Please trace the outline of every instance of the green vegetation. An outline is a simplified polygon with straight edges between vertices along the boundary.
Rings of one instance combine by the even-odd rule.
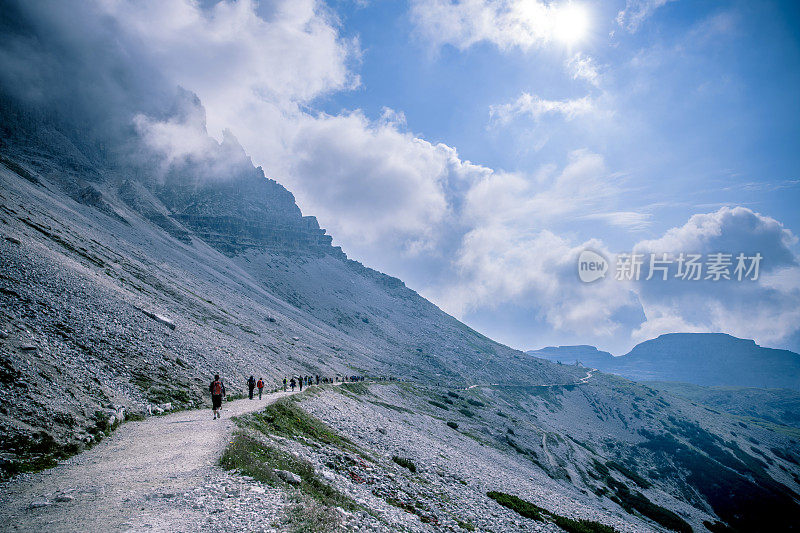
[[[459,425],[456,423],[448,420],[447,425],[448,426],[453,429],[458,429]]]
[[[475,531],[476,529],[475,525],[470,522],[465,522],[458,519],[456,519],[456,523],[463,529],[469,531]]]
[[[736,530],[747,531],[758,530],[763,523],[771,524],[773,530],[787,529],[795,523],[800,511],[794,492],[784,485],[777,482],[754,461],[748,460],[738,447],[734,448],[737,457],[719,447],[727,445],[718,437],[702,430],[695,430],[693,425],[682,424],[678,429],[694,447],[688,446],[668,433],[656,433],[643,430],[638,432],[648,440],[639,446],[655,453],[660,474],[666,478],[674,476],[676,472],[683,471],[681,478],[705,497],[717,516]]]
[[[693,531],[690,525],[678,515],[670,510],[653,503],[641,493],[631,489],[611,476],[609,467],[595,460],[594,467],[597,472],[597,478],[602,480],[608,488],[614,491],[615,495],[609,497],[629,513],[635,511],[669,529],[683,533],[689,533]]]
[[[788,462],[792,463],[796,465],[800,464],[797,458],[788,453],[782,451],[781,449],[772,447],[774,448],[769,449],[778,457]]]
[[[632,470],[617,462],[613,461],[608,461],[604,464],[609,468],[613,469],[620,473],[632,481],[641,488],[649,488],[653,485],[647,480]]]
[[[472,399],[468,399],[467,402],[468,403],[471,405],[478,407],[485,407],[485,405],[484,403],[477,400]]]
[[[256,429],[266,434],[273,433],[288,437],[304,436],[323,443],[347,449],[354,449],[354,443],[339,435],[319,420],[308,414],[293,402],[287,399],[281,399],[269,405],[261,411],[237,419],[237,423]]]
[[[516,496],[505,493],[494,491],[490,491],[486,495],[493,499],[498,503],[516,512],[524,517],[539,521],[550,520],[565,531],[572,533],[614,533],[615,530],[611,527],[598,522],[582,519],[573,519],[558,515]]]
[[[341,523],[341,516],[334,508],[325,506],[312,498],[305,496],[297,498],[297,503],[290,508],[287,514],[292,533],[319,533],[339,531]]]
[[[448,409],[447,405],[441,403],[434,400],[429,400],[428,403],[430,403],[432,405],[441,409],[448,410]]]
[[[469,418],[471,418],[475,416],[475,413],[472,411],[466,408],[462,408],[458,410],[461,413],[465,416]]]
[[[308,495],[326,506],[335,507],[342,507],[348,510],[354,510],[358,507],[354,501],[331,486],[318,479],[315,475],[313,465],[306,461],[262,442],[239,431],[223,453],[220,464],[223,468],[230,470],[236,470],[242,474],[250,476],[259,481],[274,485],[286,484],[277,474],[275,470],[285,470],[297,474],[302,480],[299,487],[302,493]]]
[[[544,521],[542,514],[544,509],[533,504],[516,496],[505,493],[494,491],[489,491],[487,496],[502,505],[516,512],[524,517],[539,521]]]
[[[392,459],[395,463],[405,468],[414,473],[416,473],[417,469],[414,463],[410,459],[402,457],[397,456],[393,456]]]
[[[453,398],[460,399],[461,399],[461,396],[460,396],[456,393],[448,390],[447,395]]]
[[[339,386],[339,389],[343,391],[349,392],[356,395],[364,395],[369,393],[369,389],[367,385],[363,383],[359,382],[353,383],[344,383]]]

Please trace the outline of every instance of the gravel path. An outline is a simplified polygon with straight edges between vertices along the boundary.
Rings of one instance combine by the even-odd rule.
[[[254,411],[290,393],[267,394],[264,400],[242,400],[223,403],[222,420],[212,420],[211,409],[187,411],[125,424],[97,446],[41,473],[20,476],[14,480],[0,484],[0,514],[4,519],[0,530],[19,531],[117,531],[166,528],[164,511],[169,501],[197,488],[205,486],[224,475],[216,464],[234,428],[231,417]]]

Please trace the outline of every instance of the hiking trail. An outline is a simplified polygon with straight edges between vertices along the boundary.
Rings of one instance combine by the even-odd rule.
[[[96,446],[64,461],[55,467],[38,473],[23,475],[0,484],[0,508],[4,517],[3,531],[115,531],[138,530],[163,521],[161,506],[152,504],[155,499],[168,499],[178,494],[204,485],[219,469],[217,463],[235,427],[232,417],[256,411],[293,392],[278,392],[265,395],[265,400],[240,400],[222,403],[222,419],[213,420],[211,409],[184,411],[124,424]]]
[[[476,384],[465,387],[463,390],[470,390],[476,388],[501,387],[515,387],[524,388],[535,387],[550,388],[570,386],[586,384],[593,377],[593,373],[597,371],[597,369],[593,368],[587,370],[587,375],[577,381],[568,383],[545,384],[539,385],[525,385],[511,384],[509,385],[497,383],[485,384]]]

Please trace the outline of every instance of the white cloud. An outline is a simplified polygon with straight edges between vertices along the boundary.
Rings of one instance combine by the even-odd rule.
[[[379,241],[390,241],[415,250],[431,246],[436,236],[434,231],[446,218],[452,216],[447,194],[451,181],[460,179],[460,170],[464,164],[453,149],[442,144],[434,145],[409,133],[401,131],[393,121],[370,122],[363,114],[357,112],[346,115],[310,117],[301,119],[286,153],[289,183],[302,205],[332,226],[333,234],[350,242],[373,244]]]
[[[490,106],[490,115],[493,119],[501,123],[507,123],[517,116],[526,115],[537,121],[546,115],[561,115],[570,120],[578,116],[588,114],[594,111],[595,107],[592,99],[588,96],[577,99],[565,100],[551,100],[543,99],[538,96],[524,92],[512,103]]]
[[[721,252],[733,254],[744,253],[748,255],[759,253],[763,256],[758,280],[708,282],[675,280],[642,282],[636,288],[647,320],[632,332],[632,339],[638,341],[671,331],[701,331],[722,332],[753,339],[762,344],[779,345],[800,329],[800,269],[797,258],[792,249],[798,239],[777,220],[754,212],[744,207],[724,207],[712,213],[694,215],[682,226],[670,229],[659,239],[643,241],[634,247],[635,251],[645,254],[646,269],[648,253],[664,254],[675,258],[680,252],[706,254]]]
[[[593,58],[581,53],[577,53],[567,60],[566,67],[573,79],[582,79],[594,86],[598,87],[600,83],[600,74],[597,66]]]
[[[659,8],[674,0],[627,0],[625,8],[619,12],[616,19],[619,25],[629,32],[634,33],[638,30],[641,24],[648,18]]]
[[[595,216],[608,223],[604,215],[616,202],[620,193],[619,177],[609,173],[601,156],[584,150],[571,153],[568,162],[560,171],[552,165],[544,166],[537,175],[532,177],[514,173],[493,172],[483,175],[465,195],[462,218],[467,229],[455,254],[454,271],[456,275],[447,285],[426,291],[444,308],[457,316],[508,304],[532,308],[532,320],[543,320],[550,329],[588,337],[609,339],[624,327],[614,318],[620,310],[639,308],[629,286],[623,283],[604,283],[585,285],[578,281],[576,266],[579,253],[587,247],[609,255],[602,242],[594,240],[583,242],[557,235],[554,231],[563,221]],[[639,225],[642,218],[632,213],[627,216]]]
[[[560,10],[569,3],[554,4],[533,0],[516,1],[512,0],[413,0],[411,6],[411,17],[420,35],[429,42],[437,46],[448,44],[463,50],[480,42],[489,42],[504,50],[518,48],[525,50],[542,46],[558,38],[564,22]]]

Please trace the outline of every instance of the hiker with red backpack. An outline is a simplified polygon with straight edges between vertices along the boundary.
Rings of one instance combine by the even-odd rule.
[[[258,399],[261,400],[262,398],[262,392],[264,387],[264,383],[263,378],[259,378],[259,379],[257,383],[258,393]]]
[[[220,418],[219,410],[221,409],[222,398],[225,393],[225,388],[220,378],[219,374],[216,374],[213,381],[211,383],[209,388],[212,398],[212,403],[213,419],[217,419]]]

